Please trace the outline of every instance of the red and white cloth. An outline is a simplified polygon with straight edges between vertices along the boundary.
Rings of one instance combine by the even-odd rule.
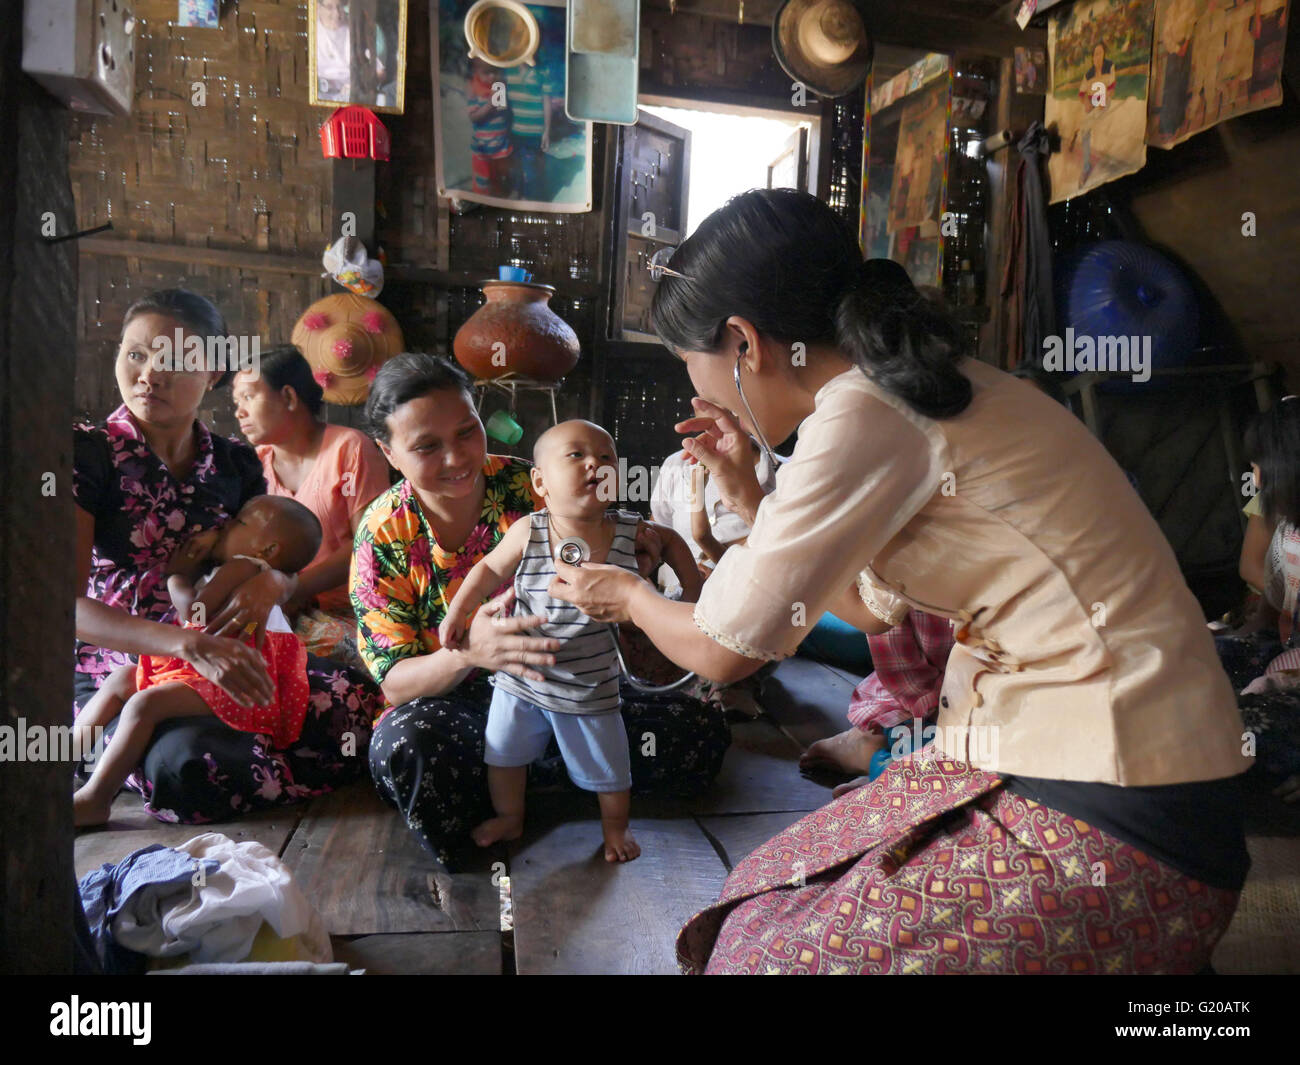
[[[274,607],[269,618],[261,653],[275,688],[275,697],[264,706],[241,706],[214,683],[204,677],[189,663],[182,659],[162,656],[141,655],[136,669],[136,685],[138,692],[168,683],[182,683],[194,690],[217,718],[235,730],[270,735],[276,748],[285,749],[300,738],[311,693],[307,676],[307,650],[290,628],[279,607]],[[243,641],[252,646],[252,636]],[[185,628],[199,627],[186,623]]]
[[[902,622],[887,633],[867,637],[874,671],[858,685],[850,702],[847,719],[857,728],[877,732],[913,719],[928,717],[936,711],[948,658],[955,642],[952,623],[949,619],[912,610]]]

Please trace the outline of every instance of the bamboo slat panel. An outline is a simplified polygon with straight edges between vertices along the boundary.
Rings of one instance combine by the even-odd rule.
[[[176,0],[137,0],[136,97],[131,116],[77,116],[73,119],[69,167],[79,229],[113,222],[112,238],[168,245],[164,254],[174,261],[178,245],[316,259],[329,241],[331,229],[331,162],[321,156],[318,128],[330,111],[308,105],[307,8],[295,0],[246,0],[223,8],[219,29],[174,26]],[[77,408],[98,419],[119,403],[111,365],[125,309],[133,300],[159,287],[183,286],[213,299],[236,334],[258,335],[264,345],[286,339],[302,309],[330,287],[314,276],[208,262],[167,261],[143,255],[93,255],[82,249],[78,320]],[[215,428],[233,430],[224,393],[214,399]]]

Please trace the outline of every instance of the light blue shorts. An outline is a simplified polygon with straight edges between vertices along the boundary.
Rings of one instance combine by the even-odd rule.
[[[568,773],[577,787],[594,792],[615,792],[631,790],[629,745],[621,713],[617,710],[593,715],[567,714],[545,710],[497,686],[494,690],[485,733],[485,761],[488,766],[516,767],[529,765],[544,754],[551,736],[555,736]]]

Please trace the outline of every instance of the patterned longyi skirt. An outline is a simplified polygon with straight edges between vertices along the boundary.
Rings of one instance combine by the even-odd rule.
[[[875,781],[812,813],[750,854],[731,872],[718,901],[688,921],[678,938],[678,961],[687,973],[1195,973],[1204,968],[1236,909],[1238,892],[1205,886],[1093,826],[1010,792],[998,777],[926,750],[910,759],[895,762]]]

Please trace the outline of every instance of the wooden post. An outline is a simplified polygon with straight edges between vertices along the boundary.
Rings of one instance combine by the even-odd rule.
[[[348,229],[365,245],[370,256],[376,255],[375,234],[375,204],[376,198],[375,161],[368,159],[337,159],[332,164],[332,200],[333,208],[328,239],[330,243],[345,235],[343,231],[345,214],[350,216]]]
[[[21,18],[0,18],[0,137],[6,147],[0,155],[0,188],[7,190],[12,221],[0,231],[0,541],[0,728],[53,729],[71,725],[75,585],[74,562],[75,527],[71,470],[76,309],[76,240],[49,243],[41,227],[65,238],[78,230],[68,168],[69,113],[21,73]],[[74,951],[73,779],[70,763],[46,759],[34,762],[23,758],[0,766],[0,971],[9,974],[66,973],[72,970]]]
[[[1014,60],[1004,58],[1000,61],[994,122],[989,123],[990,134],[1003,129],[1012,130],[1013,142],[988,158],[989,196],[986,222],[985,301],[990,309],[989,323],[981,331],[980,360],[1006,369],[1007,306],[1000,294],[1008,250],[1010,211],[1016,195],[1016,177],[1020,159],[1016,143],[1032,122],[1043,118],[1044,96],[1015,93]]]

